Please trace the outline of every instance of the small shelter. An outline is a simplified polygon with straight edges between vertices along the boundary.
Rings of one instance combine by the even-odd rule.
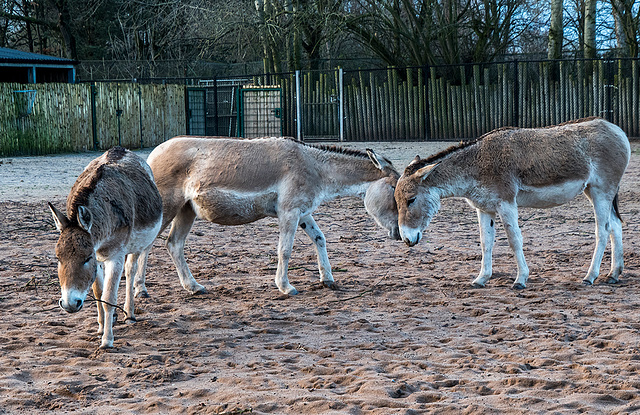
[[[0,82],[12,82],[25,84],[32,83],[45,83],[49,82],[68,83],[75,83],[75,66],[78,62],[74,60],[27,52],[6,48],[0,48]]]

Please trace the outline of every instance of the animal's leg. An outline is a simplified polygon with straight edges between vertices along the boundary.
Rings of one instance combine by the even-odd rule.
[[[609,274],[608,273],[607,283],[613,284],[618,282],[619,278],[623,271],[624,267],[622,236],[622,223],[612,208],[610,216],[611,232],[610,237],[611,243],[612,257],[611,270]]]
[[[189,269],[184,256],[184,249],[186,237],[190,231],[196,217],[195,212],[189,204],[186,204],[178,213],[173,220],[171,228],[166,244],[169,253],[176,267],[182,286],[192,294],[205,293],[206,291],[205,287],[198,283],[194,278]]]
[[[591,188],[587,187],[584,192],[592,203],[594,208],[596,233],[596,244],[590,266],[586,276],[583,278],[583,283],[591,286],[598,276],[600,272],[600,268],[605,249],[612,229],[610,218],[612,211],[611,198],[607,198],[602,194]]]
[[[138,262],[133,285],[134,285],[134,297],[139,298],[148,298],[149,296],[148,292],[145,285],[145,280],[147,263],[149,254],[153,244],[150,244],[143,253],[138,256]]]
[[[482,260],[481,269],[479,275],[472,283],[473,287],[480,288],[484,287],[486,283],[492,276],[492,249],[494,245],[495,237],[495,214],[484,212],[478,209],[477,212],[479,226],[482,256]]]
[[[275,283],[280,291],[285,294],[291,295],[295,295],[299,292],[289,283],[287,272],[290,259],[295,236],[296,229],[298,225],[299,217],[296,213],[290,212],[279,215],[279,229],[280,231],[278,247],[278,264],[275,279]]]
[[[311,215],[309,215],[300,219],[299,225],[314,243],[316,250],[320,276],[320,281],[327,287],[331,289],[335,289],[337,288],[333,279],[332,272],[327,253],[326,244],[326,240],[324,235]]]
[[[93,284],[92,287],[94,298],[99,300],[102,297],[104,281],[104,264],[98,261],[96,279]],[[97,301],[96,303],[97,307],[98,334],[102,334],[104,329],[104,311],[103,307],[101,303]]]
[[[518,224],[518,212],[516,204],[503,202],[500,206],[498,212],[500,216],[507,235],[508,240],[517,262],[517,275],[512,288],[519,289],[524,289],[529,275],[529,269],[524,256],[523,249],[523,243],[521,231]]]
[[[140,254],[129,254],[126,256],[125,267],[125,274],[126,290],[124,310],[126,314],[125,321],[132,323],[136,321],[135,314],[133,289],[134,283],[134,278],[137,273],[138,265]]]
[[[114,336],[113,335],[113,316],[115,308],[112,306],[117,304],[117,293],[123,270],[125,259],[123,255],[116,258],[104,262],[105,282],[101,300],[103,301],[102,305],[104,310],[104,331],[100,348],[109,348],[113,347]]]

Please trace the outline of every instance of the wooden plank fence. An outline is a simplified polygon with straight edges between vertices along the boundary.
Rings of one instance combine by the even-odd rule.
[[[385,70],[345,71],[344,91],[345,141],[455,140],[475,138],[493,129],[505,126],[542,127],[589,116],[601,116],[617,124],[631,137],[640,137],[640,61],[636,59],[612,60],[569,60],[565,61],[513,62],[418,68],[393,68]],[[307,136],[335,138],[338,124],[337,111],[329,102],[337,95],[335,70],[311,75],[305,72],[302,78],[303,110],[303,130]],[[283,88],[285,115],[285,134],[295,136],[295,99],[295,76],[286,73],[279,81]]]
[[[146,85],[126,83],[72,84],[31,84],[27,85],[0,83],[0,156],[38,154],[72,151],[83,151],[95,149],[104,150],[116,145],[122,145],[129,148],[152,147],[176,135],[184,134],[186,129],[185,87],[181,85]],[[29,94],[21,91],[36,90],[30,115],[25,113]]]
[[[90,90],[89,85],[59,84],[37,84],[25,85],[0,83],[0,156],[20,154],[44,154],[56,152],[92,149],[91,132]],[[29,105],[30,93],[14,91],[36,91],[30,114],[27,114],[26,109]]]
[[[302,130],[305,137],[337,139],[339,131],[339,104],[344,106],[344,140],[351,141],[453,140],[475,138],[495,128],[504,126],[541,127],[588,116],[602,116],[617,124],[631,137],[640,137],[640,59],[617,59],[613,60],[580,60],[500,63],[358,71],[343,71],[343,103],[339,102],[340,90],[338,71],[302,73],[301,97],[296,97],[296,77],[293,73],[260,75],[253,78],[254,85],[279,85],[282,89],[283,131],[284,135],[297,136],[296,100],[302,98]],[[94,86],[87,84],[45,84],[25,85],[0,83],[0,156],[90,150],[94,148],[105,149],[118,144],[132,148],[155,146],[173,136],[186,133],[185,86],[165,84],[101,83]],[[29,94],[15,91],[36,90],[31,114],[25,114]]]

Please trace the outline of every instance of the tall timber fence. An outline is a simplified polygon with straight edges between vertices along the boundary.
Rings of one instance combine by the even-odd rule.
[[[401,68],[379,70],[307,72],[281,75],[275,83],[283,85],[284,133],[303,138],[338,138],[346,141],[451,140],[475,138],[493,129],[505,126],[526,127],[542,127],[589,116],[599,116],[619,125],[630,137],[640,137],[640,59],[613,59],[608,60],[513,61],[498,63]]]
[[[119,144],[129,148],[152,147],[178,134],[184,134],[186,124],[185,85],[122,83],[110,83],[82,84],[22,84],[0,83],[0,156],[14,155],[43,154],[67,151],[102,150]]]
[[[132,147],[154,146],[177,134],[237,135],[249,131],[260,135],[261,129],[247,128],[252,115],[247,113],[249,106],[260,112],[254,119],[280,123],[274,131],[306,140],[383,141],[472,139],[500,126],[541,127],[588,116],[600,116],[617,124],[631,137],[640,137],[640,59],[572,60],[554,61],[513,61],[497,63],[360,70],[304,71],[202,80],[196,79],[172,79],[173,84],[161,83],[111,82],[76,84],[38,84],[34,85],[0,84],[0,155],[33,154],[107,148],[117,144]],[[238,99],[275,90],[280,102],[269,102],[269,109],[259,108],[260,104],[244,105]]]

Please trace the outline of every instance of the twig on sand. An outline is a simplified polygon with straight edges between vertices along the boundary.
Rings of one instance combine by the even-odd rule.
[[[122,311],[125,316],[125,321],[130,320],[135,321],[135,318],[130,317],[126,311],[125,312],[124,308],[116,304],[112,304],[106,301],[99,299],[96,298],[92,295],[90,295],[88,299],[90,301],[94,301],[98,303],[106,304],[107,305],[115,308],[121,311]],[[117,316],[114,312],[114,315],[117,321]]]
[[[38,291],[38,287],[43,286],[51,286],[55,284],[52,277],[49,273],[45,273],[45,283],[39,281],[37,276],[32,276],[29,281],[22,286],[18,291],[22,291],[35,290],[37,295],[39,295]]]

